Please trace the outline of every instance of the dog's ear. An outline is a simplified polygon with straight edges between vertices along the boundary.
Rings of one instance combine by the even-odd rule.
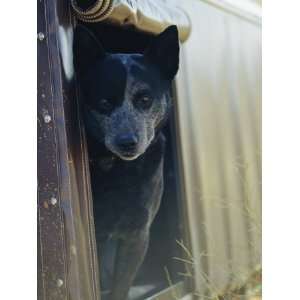
[[[173,79],[176,74],[178,70],[179,64],[179,46],[178,33],[177,26],[174,25],[170,26],[157,36],[154,39],[149,48],[145,51],[144,56],[159,67],[162,72],[167,79]]]
[[[98,59],[104,58],[106,55],[105,50],[95,36],[85,27],[79,24],[75,29],[74,35],[73,48],[73,60],[75,71],[79,73],[82,72]]]

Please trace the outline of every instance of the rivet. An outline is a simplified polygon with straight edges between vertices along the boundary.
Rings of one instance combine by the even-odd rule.
[[[41,95],[42,98],[46,98],[46,96],[44,93],[42,94]]]
[[[50,200],[50,202],[52,205],[56,205],[57,203],[57,199],[54,197],[53,196]]]
[[[63,280],[59,279],[57,281],[57,286],[60,287],[64,284]]]
[[[38,35],[38,39],[41,41],[43,41],[45,37],[45,36],[43,32],[39,32]]]
[[[51,121],[51,116],[47,114],[46,115],[45,113],[44,118],[45,123],[50,123]]]

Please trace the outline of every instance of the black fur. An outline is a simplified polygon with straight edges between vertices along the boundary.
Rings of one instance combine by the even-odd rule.
[[[87,133],[89,151],[92,188],[93,193],[96,236],[99,247],[99,256],[101,256],[102,245],[111,239],[118,241],[118,246],[113,274],[113,282],[110,300],[126,300],[129,289],[144,258],[148,247],[150,226],[159,208],[163,190],[164,137],[160,130],[167,117],[170,105],[170,97],[169,93],[172,80],[177,73],[179,50],[178,35],[176,26],[171,26],[155,38],[151,46],[142,54],[107,54],[96,38],[84,27],[78,26],[75,32],[74,41],[74,63],[81,90],[85,125]]]

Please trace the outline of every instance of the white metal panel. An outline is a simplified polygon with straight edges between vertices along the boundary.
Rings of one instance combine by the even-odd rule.
[[[196,284],[201,295],[207,289],[213,293],[222,292],[230,283],[238,284],[244,280],[261,260],[261,178],[260,163],[261,141],[261,79],[260,26],[254,22],[219,9],[201,1],[185,1],[184,7],[191,19],[192,29],[191,36],[181,49],[181,66],[177,81],[177,107],[183,159],[185,186],[187,198],[187,209],[191,230],[192,249],[195,260]]]

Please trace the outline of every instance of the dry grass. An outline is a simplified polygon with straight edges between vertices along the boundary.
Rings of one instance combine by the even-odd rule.
[[[248,278],[243,274],[230,274],[232,279],[233,284],[241,283],[240,286],[234,285],[229,286],[227,289],[220,291],[216,286],[208,274],[199,270],[199,265],[197,268],[197,273],[201,278],[198,279],[204,283],[205,292],[201,291],[201,293],[196,291],[194,294],[198,300],[262,300],[262,271],[260,266],[253,265],[253,272]],[[238,209],[229,199],[223,199],[220,197],[213,197],[219,199],[223,209],[234,209],[243,216],[247,220],[248,228],[251,236],[259,241],[262,233],[261,226],[261,219],[252,203],[258,204],[262,200],[256,198],[257,193],[253,192],[253,183],[251,180],[251,170],[256,167],[242,160],[233,162],[238,175],[236,183],[243,191],[243,195],[241,199],[241,205]],[[196,264],[195,260],[191,252],[185,244],[181,241],[177,241],[177,243],[182,250],[182,257],[176,257],[173,259],[184,265],[185,272],[179,274],[185,278],[193,278],[195,272]],[[261,258],[260,249],[257,249],[257,245],[253,244],[249,240],[249,247],[253,247],[253,252],[259,258]],[[213,253],[201,253],[200,258],[207,259],[207,256],[213,256]],[[261,165],[261,159],[260,155],[257,155],[257,168],[259,169]],[[169,284],[172,285],[171,277],[168,271],[165,270]],[[260,181],[255,186],[260,186],[261,182],[260,178],[256,178]],[[179,299],[175,294],[173,299]],[[260,261],[260,259],[254,261]]]
[[[207,274],[204,272],[200,272],[203,282],[205,282],[205,285],[207,292],[205,296],[203,294],[196,291],[194,294],[199,300],[262,300],[262,270],[260,266],[257,266],[247,280],[244,281],[243,284],[238,287],[233,288],[232,286],[225,291],[219,291]],[[179,273],[182,277],[187,278],[193,278],[195,264],[194,263],[194,259],[191,253],[182,241],[177,241],[178,245],[182,248],[185,258],[174,257],[174,261],[175,260],[184,264],[185,269],[185,273]],[[171,287],[172,283],[171,277],[167,269],[165,269],[168,281]],[[173,295],[173,299],[179,300],[178,295]],[[238,275],[234,277],[238,278]]]
[[[261,300],[262,298],[262,272],[260,267],[259,269],[254,272],[253,273],[245,283],[242,287],[227,293],[220,298],[220,300]]]

